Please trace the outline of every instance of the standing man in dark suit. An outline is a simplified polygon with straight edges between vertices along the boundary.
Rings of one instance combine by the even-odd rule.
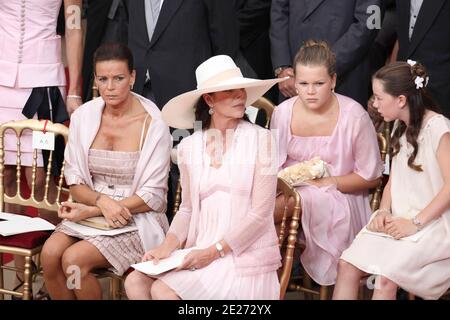
[[[349,0],[341,1],[319,0],[273,0],[271,11],[271,32],[270,30],[272,59],[275,75],[279,77],[293,76],[292,62],[298,50],[304,41],[310,39],[325,40],[330,44],[337,57],[337,73],[338,79],[336,91],[353,98],[366,107],[368,97],[368,87],[370,79],[368,52],[377,33],[377,29],[370,29],[367,23],[371,16],[372,12],[368,10],[370,5],[376,5],[381,13],[381,0]],[[279,84],[280,91],[284,97],[296,96],[293,78]]]
[[[421,62],[427,69],[429,76],[428,88],[434,99],[440,106],[444,114],[450,118],[450,42],[448,38],[450,33],[450,1],[444,0],[434,0],[430,1],[416,0],[397,0],[397,32],[399,44],[398,60],[405,60],[409,59]]]
[[[244,56],[257,75],[259,79],[268,79],[273,77],[273,71],[270,54],[270,40],[269,36],[271,0],[236,0],[236,8],[239,25],[240,39],[240,47]]]
[[[238,50],[239,32],[233,1],[215,0],[128,0],[129,22],[129,33],[128,37],[129,45],[134,55],[137,75],[133,91],[144,95],[153,100],[160,109],[165,103],[173,97],[196,88],[195,71],[196,67],[211,56],[219,54],[227,54],[234,58]]]

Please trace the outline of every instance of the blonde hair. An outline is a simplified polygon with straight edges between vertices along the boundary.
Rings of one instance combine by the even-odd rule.
[[[322,40],[306,40],[300,48],[296,55],[294,59],[294,71],[296,66],[300,64],[307,66],[325,66],[327,69],[329,75],[332,76],[336,73],[336,57],[334,53],[331,49],[327,42]]]

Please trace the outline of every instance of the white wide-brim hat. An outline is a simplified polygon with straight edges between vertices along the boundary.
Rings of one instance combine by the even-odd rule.
[[[197,89],[184,93],[173,98],[162,108],[162,118],[170,127],[184,129],[190,129],[194,127],[195,117],[195,106],[200,98],[203,94],[235,89],[245,89],[247,94],[246,107],[252,104],[257,100],[275,84],[286,80],[288,78],[262,80],[249,78],[244,78],[240,70],[229,55],[218,55],[210,58],[198,66],[196,70]]]

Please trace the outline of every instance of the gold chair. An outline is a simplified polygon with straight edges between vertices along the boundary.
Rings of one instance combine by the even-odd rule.
[[[388,154],[389,150],[390,134],[390,123],[385,121],[383,124],[383,131],[378,133],[377,137],[380,150],[381,159],[384,164],[387,165],[386,161]],[[382,178],[379,184],[375,189],[372,195],[372,199],[371,200],[370,205],[372,212],[378,209],[380,204],[384,186],[385,186],[385,182],[383,178]]]
[[[311,294],[318,295],[320,300],[326,300],[330,295],[329,290],[330,286],[320,286],[319,290],[312,290],[312,280],[306,272],[304,272],[304,275],[299,277],[294,277],[289,286],[289,289],[296,291],[303,292],[306,294]],[[377,137],[380,150],[381,159],[386,165],[386,159],[389,151],[390,127],[390,123],[384,121],[383,126],[383,131],[377,134]],[[385,183],[382,179],[377,187],[374,189],[370,203],[371,208],[372,212],[379,208],[384,187]],[[360,296],[362,296],[363,292],[360,292]]]
[[[4,204],[7,203],[25,206],[30,206],[39,209],[43,209],[56,212],[60,206],[61,198],[64,192],[63,184],[64,162],[63,163],[57,186],[57,193],[55,203],[50,203],[48,198],[53,156],[53,151],[50,151],[46,174],[45,187],[43,199],[39,201],[35,198],[36,180],[37,156],[38,150],[34,150],[32,169],[31,193],[29,198],[24,198],[21,191],[21,180],[22,176],[21,171],[22,167],[20,158],[21,154],[19,137],[26,128],[35,131],[43,131],[45,127],[46,131],[55,134],[55,137],[59,135],[64,137],[65,143],[67,143],[69,130],[66,126],[49,122],[45,125],[44,121],[32,119],[5,123],[0,126],[0,211],[4,211]],[[0,236],[0,299],[4,299],[4,294],[20,297],[27,300],[32,298],[32,276],[39,271],[32,268],[32,258],[39,254],[45,241],[51,233],[40,231],[20,234],[4,237]],[[10,196],[5,193],[4,178],[4,171],[5,167],[4,162],[4,137],[6,129],[12,129],[15,133],[17,137],[17,149],[16,176],[17,190],[15,195]],[[9,290],[4,287],[4,275],[3,270],[10,270],[23,274],[23,292]],[[24,257],[25,264],[23,269],[4,265],[2,257],[3,254],[11,254]]]
[[[264,97],[260,97],[257,101],[252,104],[252,106],[256,108],[260,111],[262,110],[265,114],[266,118],[264,127],[267,129],[269,128],[272,115],[275,108],[275,104],[268,99]]]
[[[280,249],[283,254],[282,259],[282,266],[279,271],[280,285],[280,300],[284,299],[289,283],[291,276],[295,250],[296,246],[299,223],[301,212],[301,201],[299,193],[283,179],[278,178],[277,185],[277,190],[283,195],[284,209],[282,221],[280,229],[279,242]],[[293,200],[294,206],[292,215],[287,234],[286,235],[287,223],[286,224],[290,200]]]

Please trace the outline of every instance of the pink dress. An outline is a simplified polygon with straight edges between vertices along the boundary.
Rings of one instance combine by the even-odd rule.
[[[291,118],[293,106],[297,97],[292,98],[279,105],[276,109],[271,122],[271,129],[279,129],[279,160],[282,168],[319,156],[323,160],[327,162],[331,176],[340,176],[355,173],[367,180],[373,180],[380,177],[383,169],[378,146],[375,130],[367,113],[357,102],[347,97],[337,94],[339,105],[339,117],[332,135],[326,136],[300,137],[291,134]],[[351,243],[356,235],[367,222],[371,214],[369,203],[368,191],[349,194],[345,194],[337,190],[335,185],[320,187],[310,185],[297,187],[302,198],[302,229],[301,236],[305,244],[305,249],[301,256],[301,263],[312,279],[321,285],[333,285],[336,279],[337,271],[337,263],[341,254]]]
[[[233,254],[228,254],[224,257],[217,259],[204,268],[193,271],[187,270],[169,272],[159,278],[177,293],[182,299],[200,300],[247,299],[278,299],[280,287],[276,271],[262,273],[250,275],[237,275]],[[205,152],[206,163],[200,181],[200,211],[197,236],[194,246],[201,248],[206,248],[221,240],[232,230],[231,202],[231,172],[229,155],[228,151],[224,157],[222,166],[217,169],[209,165],[209,158]]]
[[[88,161],[89,165],[89,171],[91,172],[95,191],[105,194],[118,201],[130,196],[130,189],[135,173],[136,166],[139,160],[140,155],[140,151],[132,152],[123,152],[103,150],[90,149]],[[113,236],[86,236],[61,223],[54,232],[62,232],[70,236],[85,240],[94,245],[112,266],[111,270],[120,276],[127,271],[130,265],[141,261],[144,252],[143,245],[137,230]],[[151,234],[152,233],[158,234],[165,233],[169,226],[165,214],[153,212],[150,216],[153,223],[146,231]]]
[[[0,124],[14,120],[22,120],[27,118],[21,112],[30,95],[33,88],[59,86],[64,98],[64,87],[66,83],[64,69],[61,59],[61,39],[56,33],[56,27],[58,15],[61,6],[62,0],[0,0]],[[13,166],[16,162],[16,135],[8,132],[5,141],[5,164]],[[32,159],[31,132],[24,132],[21,142],[22,158],[22,165],[31,166]],[[39,152],[38,164],[42,166],[42,158]]]

